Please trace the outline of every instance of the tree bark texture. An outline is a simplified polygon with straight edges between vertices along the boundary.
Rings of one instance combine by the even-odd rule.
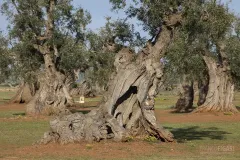
[[[83,81],[78,87],[70,89],[70,95],[73,96],[80,96],[91,97],[95,97],[96,95],[96,91],[94,91],[88,82],[84,81]]]
[[[189,80],[188,80],[186,76],[184,76],[183,81],[180,85],[180,96],[176,104],[175,108],[177,112],[186,112],[193,108],[194,92],[193,85],[193,81]]]
[[[208,68],[209,76],[209,86],[207,95],[206,100],[201,106],[199,106],[195,112],[206,112],[210,111],[231,112],[239,112],[233,104],[234,90],[234,85],[231,76],[229,66],[227,59],[222,58],[223,62],[217,63],[215,59],[209,56],[203,56],[205,62]],[[223,52],[223,48],[219,51]]]
[[[57,142],[64,143],[86,141],[99,141],[105,139],[112,139],[116,141],[125,141],[131,136],[136,137],[153,136],[165,142],[170,142],[174,141],[172,133],[165,129],[157,122],[154,111],[154,96],[156,95],[163,76],[163,66],[160,61],[161,57],[163,57],[171,41],[173,32],[172,27],[178,22],[178,18],[175,23],[171,23],[172,25],[166,26],[164,25],[160,34],[155,44],[148,43],[145,49],[140,52],[137,57],[127,48],[123,48],[116,56],[114,64],[116,68],[116,72],[112,74],[109,84],[108,90],[104,96],[104,100],[100,105],[98,109],[93,110],[87,114],[76,113],[69,115],[58,117],[50,122],[50,131],[45,133],[43,138],[39,141],[42,143]]]
[[[53,62],[50,54],[46,54],[44,55],[45,65],[45,72],[42,77],[39,77],[40,87],[31,101],[27,104],[26,109],[26,113],[30,115],[44,114],[45,115],[53,115],[64,114],[69,112],[66,107],[71,105],[73,104],[73,100],[69,93],[69,85],[71,84],[67,84],[68,81],[65,75],[56,70],[55,65]]]
[[[30,102],[34,95],[35,95],[37,88],[38,87],[34,84],[30,84],[25,82],[22,82],[19,87],[18,91],[17,92],[14,96],[14,97],[11,98],[10,103],[26,103]]]
[[[65,114],[69,112],[66,107],[73,104],[73,100],[69,93],[69,81],[67,77],[57,69],[57,62],[53,62],[53,57],[60,58],[58,53],[58,49],[54,43],[53,39],[54,29],[55,29],[54,24],[54,11],[56,0],[49,0],[46,9],[46,29],[42,37],[37,37],[38,40],[42,42],[33,46],[43,55],[45,67],[43,76],[39,79],[40,83],[40,87],[39,89],[31,101],[27,104],[26,109],[26,113],[30,115],[43,114],[50,115],[54,115]]]

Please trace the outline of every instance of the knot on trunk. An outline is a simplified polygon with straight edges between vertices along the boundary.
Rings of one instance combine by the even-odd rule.
[[[125,67],[133,61],[134,56],[132,51],[128,48],[122,48],[124,49],[120,50],[120,52],[116,55],[114,65],[115,66],[117,70],[121,69]]]

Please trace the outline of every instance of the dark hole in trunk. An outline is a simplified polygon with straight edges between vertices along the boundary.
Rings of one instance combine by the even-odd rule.
[[[113,133],[113,132],[110,126],[106,125],[107,129],[107,133],[109,134]]]
[[[129,119],[131,119],[132,115],[132,111],[129,115]]]
[[[133,94],[137,94],[137,90],[138,91],[136,86],[131,86],[126,93],[119,98],[116,103],[113,107],[111,114],[114,115],[115,112],[118,106],[124,102],[126,100]]]
[[[24,101],[26,100],[21,99],[19,103],[21,104],[26,102]]]
[[[69,129],[72,130],[73,128],[73,124],[71,124],[73,123],[69,124]]]
[[[121,116],[121,112],[118,112],[115,117],[116,119],[120,114]]]

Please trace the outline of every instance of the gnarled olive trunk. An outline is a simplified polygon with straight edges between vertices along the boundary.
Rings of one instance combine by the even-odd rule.
[[[197,104],[199,106],[203,105],[206,100],[207,95],[208,91],[209,81],[209,77],[210,76],[206,75],[207,76],[202,79],[198,81],[198,82],[199,98]]]
[[[154,97],[157,93],[157,90],[162,83],[163,69],[160,59],[164,55],[169,44],[172,38],[172,27],[177,23],[180,18],[180,14],[176,16],[174,24],[174,19],[170,19],[172,23],[167,26],[164,25],[158,39],[154,45],[148,43],[146,48],[138,54],[136,60],[133,53],[127,48],[123,48],[116,56],[115,61],[116,73],[112,74],[108,87],[109,89],[105,95],[104,100],[100,105],[98,109],[94,110],[87,114],[76,113],[74,114],[61,117],[58,117],[50,122],[50,131],[45,133],[43,138],[40,141],[40,143],[48,143],[54,141],[62,143],[77,142],[86,140],[87,141],[99,141],[103,139],[113,139],[117,141],[123,141],[127,140],[129,136],[137,136],[142,137],[147,135],[151,135],[163,141],[168,142],[173,141],[173,136],[169,131],[164,129],[157,121],[154,112]]]
[[[26,82],[22,82],[20,85],[18,90],[14,96],[14,98],[13,96],[9,102],[12,103],[26,103],[30,102],[33,97],[35,94],[37,89],[38,89],[36,84],[30,84]]]
[[[73,104],[73,100],[69,93],[69,81],[65,75],[60,72],[57,68],[60,58],[57,45],[54,42],[54,31],[55,27],[54,18],[54,12],[56,5],[56,0],[49,0],[46,6],[46,26],[45,31],[43,35],[37,37],[37,43],[32,46],[43,55],[45,67],[44,69],[44,73],[40,79],[39,78],[40,85],[39,89],[31,101],[27,104],[26,109],[26,113],[32,115],[41,114],[52,115],[57,115],[64,114],[68,113],[67,106]],[[57,59],[53,62],[53,56]]]
[[[45,54],[44,56],[45,68],[45,73],[41,76],[43,77],[39,77],[40,87],[38,91],[36,93],[31,101],[27,104],[26,109],[26,113],[32,115],[40,114],[51,115],[65,114],[65,113],[69,111],[65,108],[69,105],[73,104],[73,100],[69,94],[69,88],[68,84],[66,84],[67,80],[66,76],[57,70],[53,61],[50,54]]]
[[[234,90],[234,84],[233,84],[231,76],[229,72],[229,68],[228,63],[224,62],[226,63],[221,64],[217,63],[216,60],[209,56],[203,56],[204,60],[208,68],[209,76],[209,86],[207,95],[206,100],[201,106],[197,108],[196,112],[218,111],[227,112],[238,112],[236,108],[233,104]]]
[[[82,96],[82,95],[86,97],[95,97],[96,95],[96,93],[89,84],[85,81],[84,81],[75,88],[70,89],[70,95],[73,96]]]
[[[193,85],[193,81],[189,80],[188,80],[186,76],[184,76],[183,81],[180,85],[180,96],[176,104],[175,108],[177,112],[186,112],[192,109],[193,108],[194,92]]]

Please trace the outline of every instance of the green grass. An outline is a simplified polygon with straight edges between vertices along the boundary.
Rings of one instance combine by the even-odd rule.
[[[222,122],[214,123],[208,122],[210,123],[195,123],[175,124],[164,124],[164,127],[168,129],[173,133],[179,143],[186,143],[191,145],[196,144],[205,144],[211,142],[211,145],[216,144],[225,144],[226,142],[232,144],[237,143],[235,144],[240,144],[240,138],[239,140],[240,134],[240,127],[239,122]]]
[[[25,112],[23,111],[0,111],[0,118],[11,118],[16,117],[14,118],[18,117],[25,116]]]
[[[13,97],[16,92],[14,91],[1,91],[0,89],[0,104],[3,104],[7,102]]]
[[[21,146],[31,145],[42,137],[44,132],[48,130],[49,126],[49,123],[46,121],[15,121],[13,122],[0,122],[0,129],[1,127],[0,134],[0,146],[9,145],[13,145],[18,147]]]
[[[224,122],[214,123],[211,122],[207,123],[175,123],[163,124],[165,128],[169,129],[174,135],[178,143],[178,147],[174,149],[183,154],[179,155],[166,155],[166,151],[170,151],[173,146],[172,144],[160,145],[156,145],[159,152],[149,156],[141,156],[133,158],[132,159],[146,160],[144,159],[153,160],[165,159],[176,160],[191,160],[195,159],[202,160],[236,160],[240,159],[240,154],[239,150],[240,144],[240,127],[239,122]],[[5,157],[1,155],[1,151],[11,151],[12,149],[31,145],[42,137],[44,132],[49,129],[49,122],[41,120],[26,121],[19,119],[21,120],[7,121],[0,121],[0,159]],[[39,157],[33,157],[26,155],[21,158],[25,159],[48,160],[92,160],[99,159],[96,157],[89,157],[79,156],[61,157],[50,155],[42,155]],[[166,94],[160,95],[156,98],[156,108],[161,109],[166,109],[171,107],[177,101],[177,96],[170,94]],[[0,118],[10,118],[15,117],[15,118],[24,116],[24,111],[0,111]],[[220,146],[235,146],[236,152],[226,153],[215,150]],[[13,96],[15,92],[0,92],[0,103],[2,102],[1,99],[5,101]],[[240,93],[236,93],[234,101],[234,105],[240,106]],[[97,97],[92,99],[88,98],[85,99],[86,102],[96,102],[101,100],[101,97]],[[201,154],[201,151],[206,151],[207,148],[215,149],[213,154],[211,150]],[[75,100],[79,100],[77,96]]]
[[[172,107],[174,107],[172,106],[176,103],[177,99],[175,95],[168,94],[164,94],[162,95],[158,95],[155,99],[155,108],[160,109],[168,109]]]
[[[165,92],[159,95],[155,98],[156,102],[155,100],[155,108],[158,109],[168,109],[173,107],[176,103],[178,99],[178,96],[173,94],[174,93],[169,92]],[[233,103],[236,106],[240,107],[240,92],[235,92]],[[195,94],[194,101],[194,105],[196,108],[197,104],[198,96],[196,95]]]
[[[164,127],[169,129],[175,136],[179,144],[183,148],[176,148],[180,151],[182,150],[184,154],[180,158],[173,155],[166,156],[164,151],[172,148],[172,144],[166,145],[157,145],[159,152],[147,157],[141,156],[135,159],[143,160],[146,158],[152,160],[157,160],[160,156],[162,160],[163,159],[194,159],[192,158],[201,159],[210,159],[217,160],[221,158],[224,159],[235,159],[240,158],[240,153],[235,151],[235,152],[228,154],[222,154],[215,156],[210,154],[212,152],[207,153],[210,155],[203,155],[199,153],[201,147],[211,147],[216,149],[219,146],[233,146],[237,149],[240,145],[240,126],[238,122],[222,122],[220,123],[198,123],[164,124]],[[43,133],[48,130],[49,126],[47,121],[18,121],[14,122],[0,122],[0,145],[0,149],[7,150],[12,148],[4,147],[2,146],[7,146],[22,147],[31,145],[42,137]],[[58,157],[50,155],[44,155],[38,159],[50,159],[48,160],[61,159],[71,160],[78,159],[94,159],[96,158],[80,157]],[[23,158],[29,158],[27,155]]]
[[[10,97],[13,97],[16,92],[14,91],[0,91],[0,99],[4,100],[8,100],[12,98]]]

